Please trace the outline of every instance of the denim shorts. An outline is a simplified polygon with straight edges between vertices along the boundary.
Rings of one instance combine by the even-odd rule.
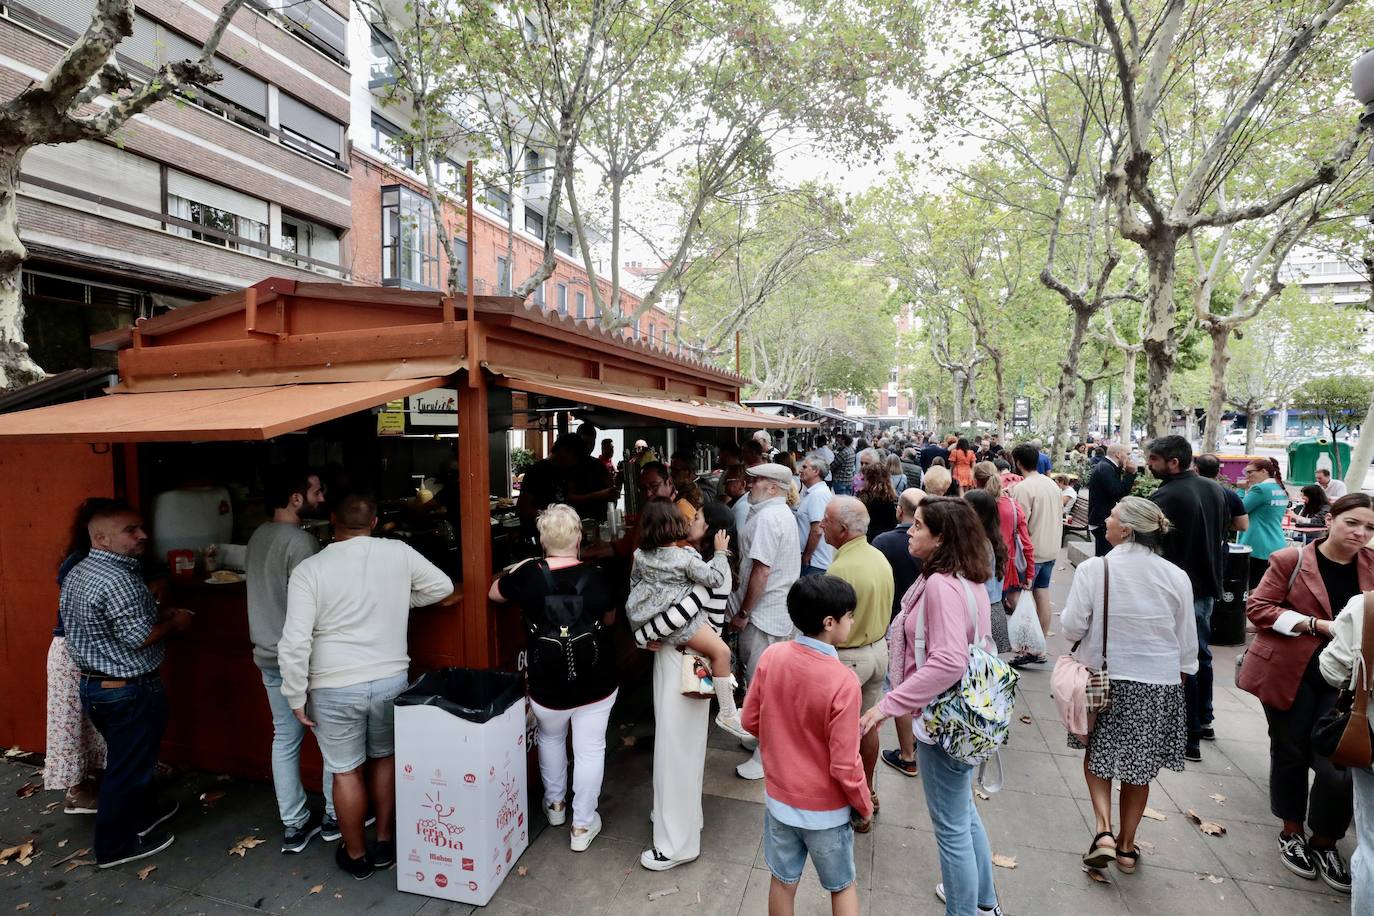
[[[817,830],[809,830],[784,824],[765,809],[764,850],[765,860],[773,876],[785,884],[794,885],[800,881],[808,854],[815,865],[820,883],[825,890],[832,893],[843,891],[856,881],[853,848],[853,830],[847,821],[836,827]]]
[[[1053,570],[1055,565],[1055,560],[1051,560],[1035,563],[1035,576],[1032,588],[1037,590],[1050,588]]]
[[[393,700],[407,688],[407,675],[402,673],[394,676],[344,687],[316,688],[309,691],[308,715],[316,724],[314,730],[326,771],[333,773],[348,773],[360,767],[366,760],[392,756],[394,752],[394,719]]]

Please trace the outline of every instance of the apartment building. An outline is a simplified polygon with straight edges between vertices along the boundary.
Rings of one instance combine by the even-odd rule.
[[[1312,302],[1328,300],[1337,305],[1352,305],[1361,306],[1370,300],[1370,279],[1357,261],[1353,263],[1332,254],[1311,250],[1296,253],[1285,262],[1280,272],[1280,278],[1286,282],[1297,284]]]
[[[352,215],[350,170],[345,143],[350,108],[347,34],[348,0],[252,0],[236,13],[216,55],[224,81],[157,105],[106,142],[83,142],[34,148],[25,156],[18,208],[21,237],[31,254],[23,273],[27,336],[38,362],[50,371],[86,366],[99,357],[86,346],[89,334],[272,276],[350,278],[345,256]],[[46,73],[89,24],[96,0],[7,0],[0,9],[0,91],[10,96]],[[222,3],[217,0],[137,0],[134,33],[117,48],[118,59],[136,80],[166,60],[197,57]]]
[[[403,143],[411,122],[407,106],[389,98],[388,88],[394,81],[394,41],[355,7],[349,23],[349,41],[357,51],[351,56],[351,154],[353,246],[347,263],[354,282],[415,289],[445,289],[449,265],[435,221],[423,161],[417,161],[417,151]],[[469,152],[458,147],[435,159],[434,176],[452,202],[440,209],[460,259],[472,258],[475,293],[508,294],[541,264],[547,221],[556,221],[556,260],[553,274],[533,292],[531,300],[548,310],[583,319],[594,318],[595,301],[568,213],[549,214],[549,187],[552,170],[547,154],[533,149],[513,151],[524,167],[514,195],[479,181],[474,191],[474,237],[468,240],[463,210],[463,163]],[[621,333],[662,348],[667,344],[672,323],[659,309]],[[623,310],[630,313],[643,300],[627,292],[622,293]],[[611,300],[611,283],[597,277],[602,302]],[[466,262],[458,266],[465,279]]]

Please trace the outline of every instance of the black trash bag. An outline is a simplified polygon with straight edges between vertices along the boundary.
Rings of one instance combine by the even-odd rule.
[[[395,706],[436,706],[465,720],[480,724],[500,715],[524,697],[524,682],[520,674],[493,670],[482,670],[451,667],[426,674],[394,700]]]

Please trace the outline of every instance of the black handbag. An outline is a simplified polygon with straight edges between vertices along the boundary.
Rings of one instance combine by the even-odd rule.
[[[1312,731],[1312,746],[1314,752],[1329,759],[1335,765],[1341,767],[1368,768],[1374,760],[1374,735],[1371,731],[1367,715],[1370,674],[1365,660],[1374,659],[1374,591],[1364,594],[1363,611],[1363,627],[1360,650],[1353,663],[1356,685],[1353,693],[1347,686],[1340,691],[1335,706],[1318,720]]]

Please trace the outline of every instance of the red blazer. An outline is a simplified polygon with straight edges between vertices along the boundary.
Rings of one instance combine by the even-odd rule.
[[[1272,631],[1272,625],[1285,609],[1331,621],[1343,608],[1330,608],[1330,601],[1319,571],[1313,543],[1303,551],[1302,566],[1290,592],[1288,583],[1299,554],[1298,547],[1288,547],[1273,553],[1269,559],[1269,567],[1259,585],[1249,594],[1246,617],[1259,629],[1255,639],[1249,647],[1240,671],[1237,686],[1254,695],[1267,707],[1280,710],[1291,709],[1302,677],[1314,653],[1325,645],[1325,638],[1310,635],[1288,636]],[[1374,549],[1366,548],[1359,551],[1355,559],[1359,584],[1362,591],[1374,590]]]

